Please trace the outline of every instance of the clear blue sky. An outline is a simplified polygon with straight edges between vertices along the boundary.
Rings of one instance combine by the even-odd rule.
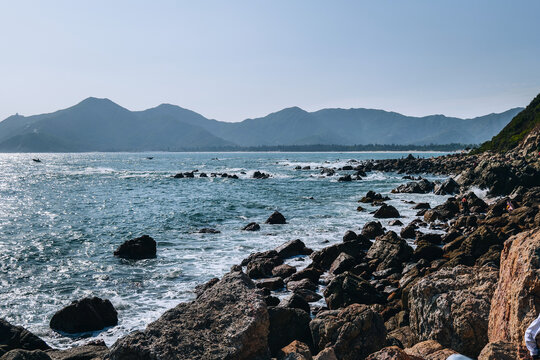
[[[179,105],[218,120],[233,121],[260,116],[292,105],[312,110],[328,107],[364,107],[391,110],[410,115],[444,114],[453,116],[470,117],[526,105],[540,90],[540,1],[454,0],[450,1],[318,1],[314,0],[180,1],[55,1],[0,0],[0,120],[17,112],[26,115],[47,112],[70,106],[89,96],[106,97],[132,110],[140,110],[166,102]]]

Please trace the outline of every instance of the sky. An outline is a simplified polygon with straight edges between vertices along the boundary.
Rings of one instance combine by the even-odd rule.
[[[27,115],[50,112],[71,106],[90,96],[109,99],[131,110],[141,110],[169,102],[221,121],[235,121],[262,116],[286,107],[297,106],[309,111],[330,107],[351,108],[377,108],[415,116],[442,114],[467,118],[527,105],[540,91],[540,1],[459,0],[361,1],[278,0],[176,1],[101,0],[59,1],[0,0],[0,120],[16,113]]]

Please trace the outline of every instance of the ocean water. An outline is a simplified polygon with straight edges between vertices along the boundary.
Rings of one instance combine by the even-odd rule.
[[[406,153],[88,153],[84,154],[0,154],[0,316],[17,325],[22,325],[46,340],[52,346],[62,348],[89,341],[80,337],[65,337],[50,330],[48,324],[53,314],[73,300],[88,296],[97,296],[110,299],[119,312],[119,325],[93,335],[111,345],[117,338],[137,329],[141,329],[177,303],[194,299],[193,287],[214,277],[221,276],[251,252],[268,250],[284,242],[298,238],[315,250],[339,241],[347,230],[358,230],[367,222],[373,220],[370,205],[362,204],[368,211],[356,212],[357,202],[368,190],[386,193],[405,181],[398,174],[373,172],[361,181],[341,183],[335,177],[321,177],[319,167],[341,167],[355,160],[405,157]],[[152,236],[158,242],[158,255],[156,259],[131,262],[115,258],[112,252],[124,241],[145,234]],[[407,224],[416,213],[406,201],[428,202],[433,206],[443,202],[446,197],[429,194],[391,194],[389,203],[397,207]],[[225,172],[238,175],[241,179],[210,178],[174,179],[171,175],[196,169],[202,172]],[[289,222],[285,225],[265,225],[264,221],[275,210],[282,212]],[[239,230],[251,221],[260,222],[262,229],[258,233]],[[251,175],[257,170],[272,174],[270,179],[252,179]],[[222,231],[218,234],[196,233],[204,226]],[[311,170],[294,170],[296,165],[311,166]],[[438,156],[442,153],[414,153],[418,156]],[[387,226],[389,220],[381,220],[388,229],[400,230]],[[42,163],[32,162],[38,156]]]

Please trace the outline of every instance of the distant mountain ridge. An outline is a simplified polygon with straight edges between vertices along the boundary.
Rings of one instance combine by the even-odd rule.
[[[466,120],[442,115],[434,115],[423,117],[412,117],[382,110],[362,109],[323,109],[311,113],[297,107],[287,108],[261,118],[249,119],[235,123],[230,123],[209,119],[193,111],[169,104],[164,104],[142,111],[130,111],[107,99],[100,99],[91,97],[69,108],[50,113],[25,117],[18,115],[11,116],[0,123],[0,152],[137,151],[182,151],[242,147],[322,144],[327,145],[393,144],[406,145],[447,144],[451,143],[478,144],[489,139],[505,127],[523,108],[516,108],[497,114],[491,114]]]

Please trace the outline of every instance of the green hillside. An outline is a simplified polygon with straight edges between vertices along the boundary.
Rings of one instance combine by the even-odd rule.
[[[489,141],[482,144],[474,153],[478,153],[486,151],[505,152],[517,146],[531,130],[540,125],[540,95],[539,93],[527,107],[513,118],[510,123],[503,128],[500,132]]]

